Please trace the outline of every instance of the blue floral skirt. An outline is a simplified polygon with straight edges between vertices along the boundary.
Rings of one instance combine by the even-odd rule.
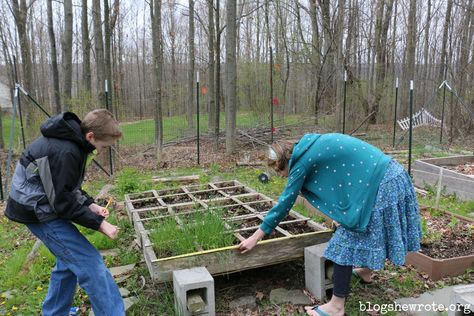
[[[410,177],[403,167],[393,159],[389,165],[379,188],[372,215],[365,232],[355,232],[339,226],[332,237],[324,254],[326,258],[340,265],[348,265],[356,267],[364,267],[376,270],[383,269],[386,259],[397,265],[404,265],[406,253],[420,250],[421,231],[420,220],[416,195]]]

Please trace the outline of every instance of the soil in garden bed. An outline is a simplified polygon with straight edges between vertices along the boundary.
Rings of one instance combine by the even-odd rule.
[[[293,235],[296,235],[305,233],[314,232],[315,230],[308,226],[307,221],[299,221],[301,222],[297,222],[284,224],[279,225],[279,226]]]
[[[471,176],[474,176],[474,163],[465,163],[467,164],[462,164],[455,166],[444,166],[442,167],[459,173],[460,173]]]
[[[228,187],[233,186],[235,185],[233,181],[231,181],[227,182],[215,183],[215,186],[219,188],[224,188]]]
[[[178,188],[174,189],[170,189],[160,190],[157,192],[159,196],[163,196],[177,194],[184,193],[183,189],[181,188]]]
[[[193,200],[186,194],[180,194],[182,195],[177,195],[165,197],[162,198],[163,202],[164,202],[167,204],[176,204],[188,202],[190,202]]]
[[[285,236],[281,233],[275,230],[273,230],[271,234],[267,235],[263,238],[263,240],[279,238],[283,237]],[[255,231],[255,229],[253,230],[240,231],[238,232],[242,237],[246,238],[249,238]]]
[[[221,190],[230,195],[238,195],[248,193],[246,189],[243,187],[236,187],[238,188],[223,189]]]
[[[252,195],[250,196],[238,197],[239,200],[244,203],[249,202],[264,200],[264,198],[259,195]]]
[[[210,207],[215,207],[229,205],[236,204],[236,202],[228,198],[224,198],[226,199],[218,200],[212,200],[205,203]]]
[[[134,209],[138,209],[145,208],[161,206],[156,198],[150,198],[148,199],[147,199],[139,201],[132,201],[132,206],[133,204]]]
[[[249,210],[242,206],[238,205],[239,206],[228,207],[223,209],[223,217],[227,218],[230,217],[239,216],[244,215],[253,214],[253,212]]]
[[[138,212],[139,217],[140,219],[144,219],[152,217],[165,216],[170,216],[170,214],[167,209],[155,209],[157,210],[142,211]]]
[[[230,224],[237,227],[239,229],[247,228],[251,227],[260,226],[260,225],[262,222],[262,220],[260,218],[256,217],[252,217],[250,218],[243,219],[236,221],[232,221]]]
[[[443,213],[439,214],[432,214],[427,210],[423,210],[421,213],[424,219],[422,226],[426,226],[426,232],[423,238],[421,246],[421,252],[430,257],[437,259],[444,259],[472,255],[474,254],[474,223],[462,220]]]
[[[262,203],[255,203],[248,205],[252,208],[258,212],[268,212],[273,206],[274,205],[270,202],[264,202]]]
[[[129,198],[132,200],[142,199],[147,198],[153,198],[154,196],[153,192],[145,192],[143,193],[129,194]]]
[[[201,200],[205,200],[214,199],[223,196],[216,190],[212,191],[202,192],[197,193],[193,193],[193,195],[197,198]]]

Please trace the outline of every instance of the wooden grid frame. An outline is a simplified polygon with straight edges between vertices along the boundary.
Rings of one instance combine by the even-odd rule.
[[[148,223],[166,218],[174,217],[178,226],[182,224],[182,218],[191,214],[198,212],[212,211],[217,208],[224,209],[224,215],[223,219],[226,226],[230,230],[228,223],[245,222],[253,221],[254,225],[244,226],[233,230],[233,234],[239,242],[250,236],[260,225],[267,212],[276,202],[270,198],[244,185],[236,180],[195,185],[187,185],[172,189],[158,190],[152,190],[125,195],[125,205],[130,219],[139,237],[144,253],[145,260],[153,280],[160,282],[170,281],[172,277],[172,271],[197,266],[205,266],[213,274],[229,273],[291,260],[303,257],[304,247],[326,242],[330,238],[332,231],[293,210],[284,218],[276,228],[270,239],[262,241],[250,253],[242,255],[236,250],[237,246],[232,246],[216,249],[204,250],[198,246],[198,251],[193,253],[164,258],[157,258],[149,237]],[[302,231],[292,231],[289,226],[297,226]],[[239,209],[235,215],[230,212],[235,209]]]

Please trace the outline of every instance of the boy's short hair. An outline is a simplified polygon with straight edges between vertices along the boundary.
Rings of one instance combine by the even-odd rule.
[[[96,109],[88,113],[87,113],[81,123],[81,130],[84,135],[89,132],[93,132],[95,139],[104,141],[112,139],[118,139],[122,137],[122,133],[120,129],[118,121],[116,121],[111,112],[105,109]]]

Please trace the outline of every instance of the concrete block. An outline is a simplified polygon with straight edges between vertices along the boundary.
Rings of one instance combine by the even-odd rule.
[[[474,284],[465,285],[455,286],[452,290],[450,298],[450,304],[449,309],[448,316],[459,316],[469,314],[469,312],[474,313]],[[454,311],[454,306],[457,308]]]
[[[182,316],[201,315],[207,315],[211,316],[215,315],[215,303],[214,280],[208,271],[205,267],[195,267],[195,268],[173,271],[173,283],[175,307],[178,314]],[[203,300],[203,305],[199,298],[199,297]]]
[[[332,288],[332,263],[324,258],[323,254],[328,244],[324,243],[304,248],[305,272],[305,283],[306,289],[310,291],[315,297],[322,301],[326,296],[326,290]]]

